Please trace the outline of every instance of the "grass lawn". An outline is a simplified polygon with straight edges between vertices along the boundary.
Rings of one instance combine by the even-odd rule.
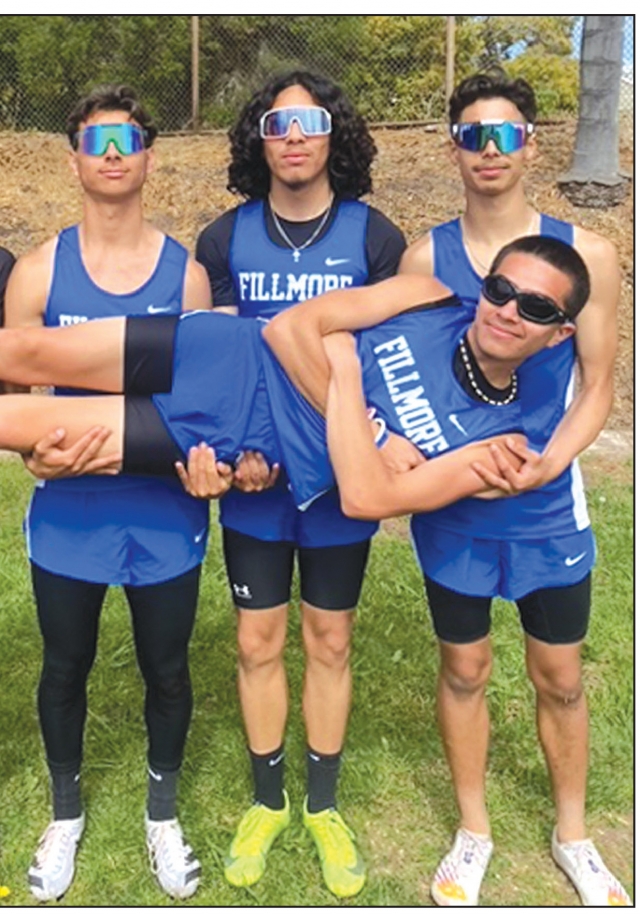
[[[370,874],[366,887],[349,905],[410,907],[429,904],[429,880],[456,827],[456,810],[434,716],[437,651],[418,572],[402,521],[389,525],[376,537],[355,631],[353,659],[354,701],[340,784],[341,811],[357,835]],[[275,843],[264,879],[251,890],[235,890],[224,882],[221,865],[236,824],[252,795],[235,682],[234,619],[222,564],[217,526],[214,522],[191,653],[195,707],[180,789],[180,816],[186,834],[204,866],[201,887],[190,903],[197,906],[327,906],[338,902],[324,889],[312,842],[301,826],[301,809],[304,793],[304,735],[300,710],[302,657],[298,613],[291,612],[288,653],[291,710],[287,738],[287,785],[292,803],[292,827]],[[72,906],[155,906],[170,904],[149,872],[143,829],[146,776],[141,680],[136,667],[126,604],[119,589],[111,590],[104,609],[97,662],[91,677],[83,775],[88,825],[78,853],[76,879],[61,904]],[[631,893],[633,886],[633,519],[632,470],[628,463],[615,474],[600,474],[587,457],[590,511],[600,550],[594,578],[592,620],[584,652],[584,675],[591,712],[591,761],[587,822],[602,854]],[[17,459],[0,460],[0,884],[11,890],[0,905],[31,905],[25,873],[49,814],[48,781],[34,705],[41,650],[20,523],[32,484]],[[533,691],[524,674],[521,632],[515,607],[497,601],[493,611],[495,664],[489,697],[493,728],[487,788],[496,850],[481,894],[484,905],[578,905],[576,895],[547,852],[554,818],[545,766],[536,738]]]

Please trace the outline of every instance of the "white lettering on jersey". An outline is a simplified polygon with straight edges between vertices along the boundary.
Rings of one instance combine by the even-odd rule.
[[[353,275],[332,273],[303,273],[297,276],[291,273],[285,275],[275,272],[270,274],[256,271],[239,271],[238,276],[238,284],[241,301],[257,301],[302,302],[332,290],[343,289],[353,285],[354,279]]]
[[[69,326],[82,323],[88,321],[88,317],[83,315],[59,314],[59,326]]]
[[[416,363],[405,337],[400,336],[377,345],[373,351],[375,355],[396,413],[407,438],[419,448],[429,453],[435,453],[448,449],[449,445],[442,432],[442,428],[428,399],[425,395],[425,388],[420,382],[420,374],[418,370],[397,374],[399,370],[414,367]]]

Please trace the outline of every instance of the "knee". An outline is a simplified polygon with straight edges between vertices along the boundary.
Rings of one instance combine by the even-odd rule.
[[[255,624],[253,620],[249,619],[241,619],[238,629],[238,661],[241,668],[246,672],[250,672],[258,668],[281,662],[283,654],[285,638],[278,625]]]
[[[489,649],[478,649],[473,645],[467,646],[457,646],[453,652],[443,651],[440,674],[443,684],[452,692],[461,697],[471,696],[483,691],[490,677],[492,666],[492,658]]]
[[[305,650],[308,659],[328,667],[342,669],[346,668],[349,662],[351,645],[351,620],[344,619],[338,612],[331,614],[320,622],[316,620],[312,623],[308,618],[303,621],[303,638]]]
[[[73,694],[84,689],[93,663],[93,656],[59,655],[53,656],[45,654],[40,682],[40,693]]]
[[[538,698],[546,703],[568,707],[576,706],[581,700],[584,694],[581,676],[579,668],[571,668],[553,667],[544,669],[534,666],[529,666],[529,675],[536,692]]]
[[[191,681],[188,667],[183,666],[177,670],[156,671],[150,676],[146,677],[146,684],[150,696],[154,696],[157,701],[166,704],[172,704],[181,702],[187,697],[191,695]]]

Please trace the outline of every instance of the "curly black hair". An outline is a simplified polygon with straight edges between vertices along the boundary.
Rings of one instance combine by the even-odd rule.
[[[449,100],[449,120],[451,125],[458,123],[460,116],[465,108],[473,104],[479,99],[504,98],[513,103],[529,123],[535,123],[537,108],[534,91],[528,82],[522,78],[511,80],[502,68],[496,67],[487,72],[475,74],[465,79],[456,86]]]
[[[228,171],[228,189],[249,199],[263,199],[268,196],[270,185],[270,173],[263,154],[263,142],[259,133],[259,121],[262,114],[271,109],[278,94],[290,86],[299,85],[307,91],[318,105],[328,110],[332,118],[328,167],[331,188],[337,197],[357,199],[372,190],[371,165],[377,150],[364,119],[354,108],[341,88],[325,77],[307,71],[295,70],[274,77],[248,101],[229,135],[232,159]]]
[[[73,150],[77,148],[77,134],[82,123],[86,122],[89,117],[98,111],[121,111],[126,112],[143,128],[145,139],[145,146],[149,149],[157,135],[157,128],[150,115],[142,105],[135,90],[128,85],[105,84],[96,87],[87,95],[80,100],[67,119],[66,132]]]

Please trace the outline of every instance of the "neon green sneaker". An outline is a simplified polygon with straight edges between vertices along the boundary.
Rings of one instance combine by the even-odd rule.
[[[313,814],[308,812],[306,798],[303,809],[303,822],[315,842],[320,859],[324,880],[327,887],[334,895],[344,898],[354,896],[363,888],[366,877],[364,863],[358,852],[355,842],[355,836],[335,809],[331,808]]]
[[[237,887],[250,886],[256,883],[263,876],[266,866],[266,857],[273,843],[280,833],[290,824],[290,806],[287,794],[284,790],[285,805],[282,810],[273,810],[263,804],[255,803],[244,815],[239,824],[225,861],[224,874],[228,882]]]

